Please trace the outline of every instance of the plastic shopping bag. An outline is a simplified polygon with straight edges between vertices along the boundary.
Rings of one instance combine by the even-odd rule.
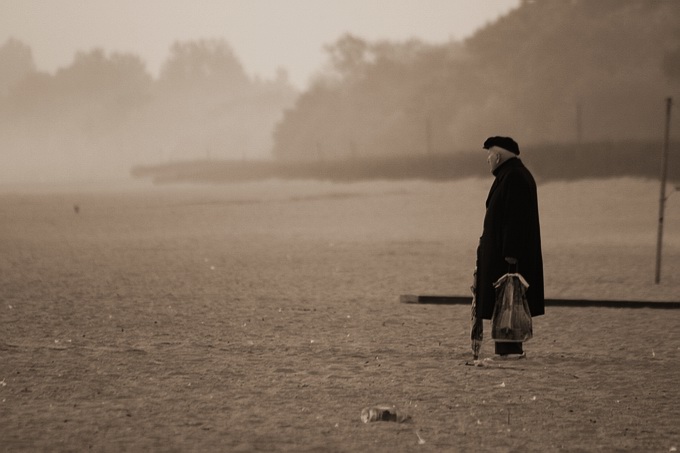
[[[519,273],[507,273],[495,282],[496,300],[491,322],[492,326],[491,338],[498,342],[523,342],[532,338],[532,320],[526,297],[526,291],[529,285]]]

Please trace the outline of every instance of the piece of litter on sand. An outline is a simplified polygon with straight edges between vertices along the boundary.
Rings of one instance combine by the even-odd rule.
[[[498,386],[501,387],[505,387],[505,385],[506,387],[505,382],[503,382]]]
[[[484,359],[478,359],[471,361],[467,361],[466,360],[465,365],[470,366],[483,367],[488,366],[492,366],[494,361],[490,358],[486,358]]]
[[[677,449],[675,446],[671,446],[669,450],[670,452],[674,452],[678,450]]]
[[[416,434],[418,438],[418,444],[420,445],[425,444],[426,441],[421,437],[418,431],[416,431]]]
[[[380,404],[375,406],[367,407],[363,408],[361,412],[361,420],[365,423],[381,421],[395,422],[400,423],[408,422],[412,421],[411,417],[409,414],[393,405]]]

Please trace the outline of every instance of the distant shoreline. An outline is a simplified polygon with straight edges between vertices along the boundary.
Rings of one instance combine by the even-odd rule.
[[[148,179],[157,184],[184,183],[224,183],[271,179],[305,179],[347,182],[366,180],[400,180],[409,179],[432,180],[449,180],[488,175],[488,170],[484,161],[483,149],[478,152],[468,151],[411,156],[381,157],[366,159],[353,159],[306,161],[244,160],[188,160],[154,165],[136,166],[131,169],[131,175],[138,179]],[[659,179],[661,170],[662,146],[658,141],[628,141],[573,144],[549,144],[523,147],[521,156],[538,180],[571,180],[625,177],[638,177],[646,179]],[[668,165],[668,181],[680,183],[680,142],[672,142]]]

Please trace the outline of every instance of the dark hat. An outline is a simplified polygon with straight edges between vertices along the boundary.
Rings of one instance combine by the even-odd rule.
[[[512,138],[508,137],[497,136],[493,136],[486,139],[483,146],[484,149],[489,149],[495,146],[500,147],[517,155],[521,154],[518,145]]]

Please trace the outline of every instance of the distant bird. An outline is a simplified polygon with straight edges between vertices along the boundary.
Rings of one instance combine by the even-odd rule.
[[[73,208],[75,213],[78,214],[80,210],[79,205],[75,204],[74,204]]]

